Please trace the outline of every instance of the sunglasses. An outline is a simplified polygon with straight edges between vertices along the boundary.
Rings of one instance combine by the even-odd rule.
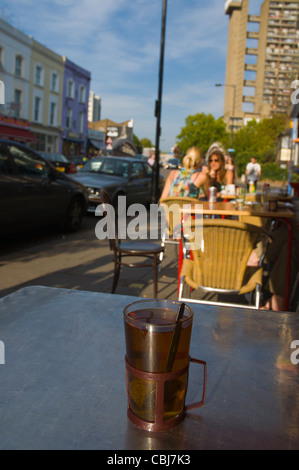
[[[210,163],[213,162],[219,162],[219,159],[210,159],[209,161]]]

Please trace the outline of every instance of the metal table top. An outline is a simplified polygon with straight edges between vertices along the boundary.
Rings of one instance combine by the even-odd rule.
[[[299,359],[299,346],[292,350],[291,343],[299,338],[299,315],[294,313],[280,313],[191,304],[194,313],[190,355],[207,362],[208,374],[206,403],[203,408],[187,412],[185,421],[169,432],[151,433],[135,428],[127,419],[127,402],[125,381],[123,307],[137,299],[133,297],[44,287],[27,287],[0,299],[0,338],[5,354],[0,365],[0,418],[1,422],[0,449],[84,449],[133,450],[150,449],[154,450],[207,449],[299,449],[299,366],[294,359]],[[202,371],[191,363],[187,403],[199,400],[201,396]]]

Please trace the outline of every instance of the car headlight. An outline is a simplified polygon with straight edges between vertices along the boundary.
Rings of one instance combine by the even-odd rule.
[[[100,201],[100,196],[101,188],[97,188],[87,187],[88,195],[90,200],[96,201]]]

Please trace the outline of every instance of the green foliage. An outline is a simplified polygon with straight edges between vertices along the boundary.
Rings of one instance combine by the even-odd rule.
[[[294,166],[293,169],[293,170],[290,175],[290,181],[295,183],[299,183],[299,167]]]
[[[246,165],[252,156],[256,157],[260,164],[275,162],[276,156],[276,151],[277,139],[287,127],[287,122],[285,116],[275,116],[271,118],[264,119],[258,122],[254,119],[248,122],[249,123],[234,134],[233,144],[235,151],[235,160],[239,175],[245,172]]]
[[[140,141],[136,135],[134,133],[133,136],[133,143],[136,148],[138,154],[142,154],[143,147]]]
[[[266,180],[277,181],[282,181],[285,177],[285,180],[287,180],[288,174],[287,170],[281,168],[275,163],[266,163],[262,165],[262,170],[261,179],[263,180],[268,179]]]
[[[148,138],[142,138],[141,137],[140,142],[143,148],[150,148],[154,147],[150,139]]]
[[[184,154],[190,146],[197,145],[203,152],[205,154],[212,143],[217,141],[222,143],[224,147],[228,148],[230,140],[230,135],[226,130],[226,125],[222,118],[215,119],[212,114],[199,113],[192,116],[188,116],[185,120],[185,127],[182,128],[180,133],[177,137],[179,146]]]

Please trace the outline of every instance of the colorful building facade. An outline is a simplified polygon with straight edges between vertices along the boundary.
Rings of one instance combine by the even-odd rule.
[[[65,57],[63,57],[64,65],[63,87],[62,94],[62,110],[61,123],[62,131],[60,137],[60,152],[67,156],[86,154],[88,121],[88,102],[91,76],[90,72],[79,66]]]

